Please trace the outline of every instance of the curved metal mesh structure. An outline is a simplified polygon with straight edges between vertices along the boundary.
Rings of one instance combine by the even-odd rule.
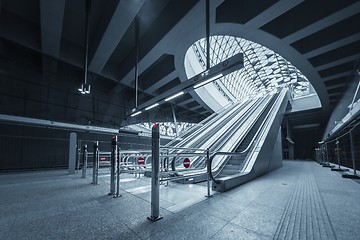
[[[232,97],[239,100],[252,95],[264,94],[280,86],[289,85],[293,92],[294,97],[304,96],[310,93],[309,88],[310,84],[306,77],[294,66],[289,62],[278,54],[271,50],[261,45],[248,40],[237,37],[222,35],[210,36],[210,65],[213,66],[240,52],[244,53],[244,67],[219,79],[213,83],[224,96],[230,99],[226,92],[230,92],[233,96]],[[199,62],[204,70],[206,69],[206,40],[204,37],[193,44],[192,48],[196,55]],[[226,87],[228,91],[224,91],[221,87]]]
[[[179,122],[178,121],[177,126],[172,122],[161,122],[159,123],[158,123],[160,127],[160,135],[172,137],[175,137],[188,129],[198,124],[193,123]],[[152,127],[153,123],[140,123],[135,125],[137,125],[137,126],[147,130],[150,132],[151,132]]]

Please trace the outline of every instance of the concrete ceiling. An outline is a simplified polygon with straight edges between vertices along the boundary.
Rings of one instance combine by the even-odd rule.
[[[109,103],[114,98],[112,94],[126,95],[127,104],[120,105],[122,112],[114,122],[129,123],[133,121],[154,121],[158,115],[157,110],[131,121],[127,116],[135,105],[135,74],[136,56],[135,19],[139,20],[138,70],[139,80],[139,104],[174,87],[186,78],[183,61],[186,51],[194,42],[205,36],[205,0],[172,1],[168,0],[92,0],[90,16],[89,61],[89,70],[93,81],[99,82],[96,87],[105,89],[109,94]],[[309,80],[317,91],[323,107],[321,115],[326,116],[337,103],[344,93],[348,82],[359,66],[360,50],[360,1],[356,0],[326,1],[322,0],[305,1],[301,0],[210,0],[210,31],[211,35],[226,34],[244,38],[261,44],[277,52],[298,68]],[[0,47],[1,61],[5,63],[11,58],[1,46],[20,48],[18,55],[24,50],[29,51],[26,68],[39,71],[44,75],[48,68],[45,59],[53,59],[58,63],[51,67],[59,70],[59,65],[74,69],[74,74],[68,76],[75,86],[80,84],[84,62],[85,24],[85,0],[0,0],[0,37],[2,42]],[[172,103],[182,121],[197,122],[212,113],[194,94],[187,94]],[[11,66],[2,64],[1,73],[6,72],[6,76],[17,76],[18,70],[10,71]],[[160,110],[171,115],[171,104]],[[105,111],[111,112],[112,108]]]

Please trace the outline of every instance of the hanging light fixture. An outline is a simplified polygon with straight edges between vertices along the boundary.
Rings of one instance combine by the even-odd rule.
[[[84,82],[79,89],[78,89],[81,94],[90,94],[90,91],[91,85],[87,83],[88,67],[88,55],[89,35],[89,18],[91,6],[91,0],[86,0],[85,5],[86,12],[85,27],[85,45],[84,64]]]
[[[89,94],[90,92],[91,85],[89,84],[81,84],[81,87],[78,89],[81,94]]]

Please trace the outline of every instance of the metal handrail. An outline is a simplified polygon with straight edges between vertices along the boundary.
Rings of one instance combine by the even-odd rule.
[[[234,152],[217,152],[213,154],[210,158],[207,167],[208,165],[208,172],[211,179],[213,181],[218,184],[220,183],[219,181],[215,179],[213,175],[211,170],[212,160],[213,160],[215,156],[221,155],[226,156],[241,156],[242,154]]]
[[[253,138],[251,140],[247,147],[242,151],[236,154],[240,154],[241,155],[247,152],[252,146],[256,141],[257,140],[255,140],[262,129],[262,128],[268,117],[270,112],[272,112],[273,108],[275,104],[274,104],[269,111],[265,117],[264,121],[262,123],[259,127]],[[265,110],[265,109],[271,101],[271,98],[264,107],[259,115],[257,119],[259,119],[261,115]],[[223,166],[225,166],[229,160],[228,158],[227,160]],[[250,127],[251,129],[253,126],[253,124],[251,124]],[[250,128],[248,132],[251,130]],[[212,160],[211,158],[211,162],[212,164]],[[223,153],[225,153],[224,151]]]
[[[172,150],[170,149],[179,150],[188,150],[201,151],[205,151],[206,153],[207,149],[195,148],[178,147],[174,147],[160,146],[160,149],[168,149]]]
[[[228,108],[230,109],[225,109],[229,111],[224,111],[224,112],[218,115],[210,121],[208,122],[203,126],[195,132],[190,135],[185,139],[187,143],[188,142],[192,140],[194,138],[192,136],[196,135],[200,135],[196,133],[199,132],[200,129],[203,129],[204,131],[204,127],[207,131],[210,128],[212,128],[216,122],[220,121],[223,118],[227,118],[229,114],[230,116],[235,110],[232,108]],[[240,108],[246,107],[246,101],[245,101],[241,103],[238,103],[238,105],[233,106],[236,107],[238,106]],[[190,140],[186,140],[189,139],[190,139]]]
[[[359,125],[360,125],[360,121],[359,123],[355,124],[352,128],[343,134],[339,136],[334,139],[329,141],[325,141],[324,143],[330,143],[336,141],[338,139],[343,137],[348,134],[355,128]]]

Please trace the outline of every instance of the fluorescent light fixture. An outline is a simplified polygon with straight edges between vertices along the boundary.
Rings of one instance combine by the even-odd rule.
[[[156,103],[146,108],[145,109],[145,110],[149,110],[157,106],[159,106],[159,103]]]
[[[137,111],[139,112],[136,112],[130,115],[132,117],[136,116],[142,113],[140,112],[142,111]]]
[[[168,101],[173,99],[184,94],[184,92],[182,91],[169,97],[164,100],[167,101]]]
[[[223,76],[223,75],[224,74],[220,73],[216,75],[212,77],[211,77],[203,82],[202,82],[198,84],[194,85],[194,89],[196,89],[204,85],[205,85],[210,82],[219,78]]]
[[[90,89],[91,85],[85,85],[84,92],[88,94],[90,93]]]
[[[88,94],[90,93],[90,89],[91,85],[87,84],[81,84],[81,88],[78,89],[81,94]]]
[[[77,88],[79,89],[77,90],[83,94],[85,94],[84,87],[84,86],[82,83],[80,88]]]

